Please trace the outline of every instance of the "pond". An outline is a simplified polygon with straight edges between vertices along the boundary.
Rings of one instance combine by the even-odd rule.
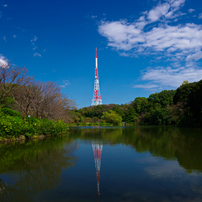
[[[34,141],[10,143],[0,145],[0,201],[4,202],[51,202],[55,201],[60,202],[66,201],[73,202],[91,202],[95,201],[106,202],[110,201],[123,202],[143,202],[147,201],[152,202],[173,202],[178,201],[189,202],[197,202],[202,200],[202,129],[186,129],[169,126],[141,126],[139,127],[89,127],[71,128],[68,136]]]

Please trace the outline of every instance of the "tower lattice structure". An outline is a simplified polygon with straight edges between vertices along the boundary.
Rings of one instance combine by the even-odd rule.
[[[95,64],[95,75],[94,88],[93,95],[92,104],[90,105],[95,106],[102,104],[102,101],[100,91],[99,83],[98,70],[98,64],[97,51],[97,47],[96,49]]]
[[[100,190],[100,172],[101,162],[101,158],[103,146],[104,145],[100,142],[95,142],[97,143],[92,143],[92,146],[94,155],[94,159],[96,171],[97,187],[98,200],[99,202]]]

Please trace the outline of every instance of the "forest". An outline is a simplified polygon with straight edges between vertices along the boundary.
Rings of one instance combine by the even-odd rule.
[[[76,115],[76,119],[73,121],[78,125],[89,125],[93,124],[101,125],[105,123],[116,125],[177,125],[183,127],[202,127],[202,80],[198,81],[199,82],[189,83],[188,81],[184,81],[180,87],[175,90],[164,90],[158,93],[151,94],[148,98],[142,97],[137,97],[132,101],[127,104],[123,104],[119,105],[115,104],[92,106],[79,109],[73,110]]]

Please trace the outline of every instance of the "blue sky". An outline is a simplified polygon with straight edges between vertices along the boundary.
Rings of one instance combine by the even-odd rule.
[[[60,85],[63,93],[77,102],[79,108],[91,105],[93,93],[95,58],[95,48],[98,47],[98,68],[100,83],[100,87],[103,104],[123,104],[133,100],[137,97],[147,97],[152,93],[164,90],[175,89],[185,80],[192,82],[202,80],[202,74],[201,62],[202,54],[202,0],[145,0],[141,1],[133,0],[104,0],[100,1],[68,0],[60,0],[56,1],[50,0],[17,0],[0,0],[0,64],[6,63],[5,59],[12,60],[15,65],[27,67],[30,75],[35,75],[35,79],[43,81],[52,81]]]

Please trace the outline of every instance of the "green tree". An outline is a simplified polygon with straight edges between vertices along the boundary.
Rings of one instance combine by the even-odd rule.
[[[102,115],[101,119],[106,121],[108,123],[112,123],[116,125],[120,124],[122,121],[122,117],[112,110],[108,111],[110,112],[103,112],[103,117]]]
[[[132,105],[137,113],[140,114],[141,112],[145,112],[148,106],[148,99],[144,97],[139,97],[135,98],[135,99],[132,103]]]
[[[162,105],[162,107],[167,107],[165,106],[173,104],[173,98],[175,94],[175,90],[164,90],[159,93],[151,94],[148,99],[149,102],[152,103],[158,103]]]
[[[188,84],[189,82],[190,81],[186,80],[182,82],[184,83],[180,84],[182,85],[180,86]]]
[[[192,115],[194,118],[198,118],[202,116],[202,80],[201,80],[195,84],[195,85],[191,90],[188,96],[187,103],[188,115]],[[202,123],[201,124],[202,126]]]
[[[177,89],[175,94],[173,98],[173,103],[176,104],[179,102],[184,102],[186,103],[188,99],[188,97],[191,91],[193,91],[194,88],[196,84],[196,82],[192,83],[189,83],[185,85],[182,85],[178,88]]]
[[[92,118],[88,117],[85,117],[83,121],[85,123],[92,123],[93,121],[92,122]]]
[[[138,115],[135,110],[131,105],[127,105],[129,106],[125,109],[123,117],[124,122],[125,122],[129,123],[134,122],[136,116],[137,118]]]

